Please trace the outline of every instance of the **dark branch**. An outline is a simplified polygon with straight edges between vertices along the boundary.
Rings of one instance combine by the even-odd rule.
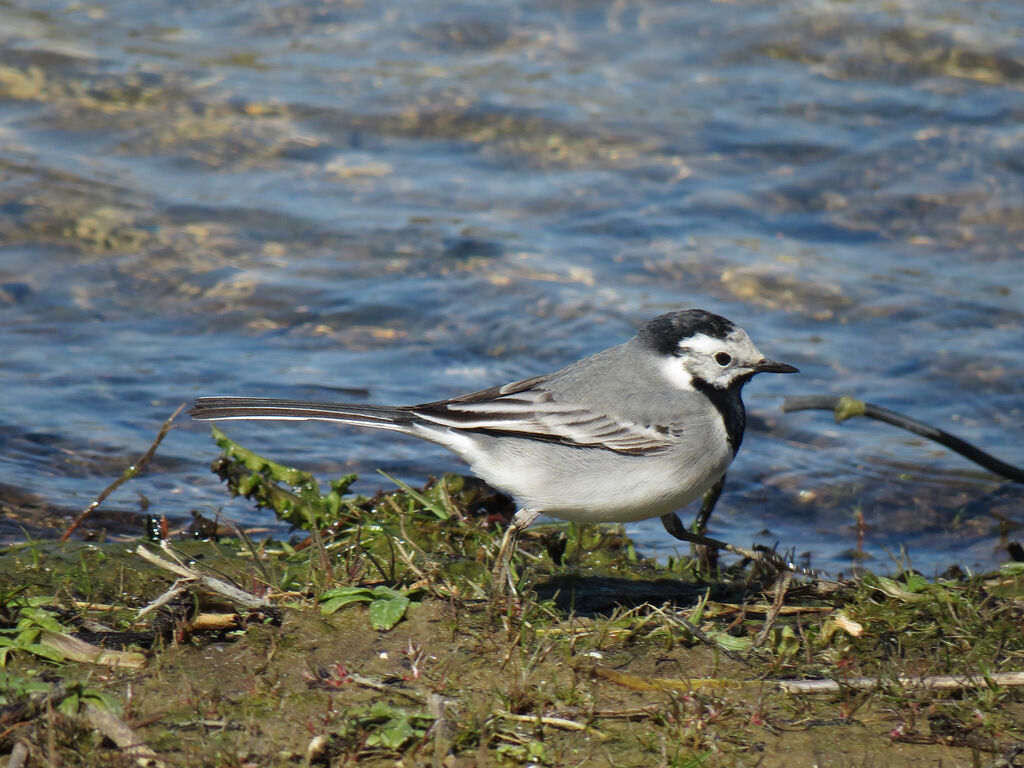
[[[782,407],[783,412],[806,410],[833,410],[837,423],[856,416],[863,416],[885,422],[934,441],[992,472],[1017,483],[1024,483],[1024,469],[1006,463],[971,444],[947,432],[885,408],[847,396],[838,397],[821,395],[786,397]]]

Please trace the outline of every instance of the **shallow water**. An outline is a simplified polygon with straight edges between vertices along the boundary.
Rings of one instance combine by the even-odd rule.
[[[800,366],[801,376],[757,378],[745,391],[753,422],[713,523],[714,534],[738,543],[776,542],[835,572],[861,564],[884,571],[903,545],[913,565],[930,575],[952,564],[984,568],[1005,559],[997,516],[1020,519],[1024,492],[911,435],[872,422],[835,424],[827,413],[780,414],[785,394],[850,393],[948,429],[1013,463],[1022,464],[1024,271],[1024,6],[1016,2],[658,2],[480,3],[236,2],[216,9],[189,2],[81,4],[19,0],[0,5],[0,447],[1,536],[16,539],[83,507],[145,449],[174,407],[202,393],[419,402],[543,372],[627,338],[648,316],[686,306],[703,306],[738,321],[768,355]],[[365,493],[380,487],[377,466],[413,481],[461,466],[452,455],[417,441],[317,424],[230,424],[230,436],[269,456],[329,475],[358,470]],[[227,497],[205,465],[216,453],[205,426],[184,424],[166,439],[147,473],[116,492],[97,521],[113,533],[133,531],[142,509],[185,520],[190,509],[224,512],[250,525],[271,525],[267,516]],[[673,547],[657,521],[629,527],[643,545],[665,555]]]

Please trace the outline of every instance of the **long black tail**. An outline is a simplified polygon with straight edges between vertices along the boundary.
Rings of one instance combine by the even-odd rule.
[[[189,412],[192,419],[201,420],[257,419],[282,420],[321,420],[338,422],[366,427],[407,432],[414,421],[414,416],[405,408],[345,403],[331,403],[259,398],[235,397],[204,397],[196,400]]]

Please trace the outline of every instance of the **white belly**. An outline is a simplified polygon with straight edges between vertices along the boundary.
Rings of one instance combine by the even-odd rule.
[[[504,439],[496,445],[491,437],[487,450],[474,450],[472,455],[462,454],[471,462],[473,471],[491,485],[512,495],[521,508],[576,522],[628,522],[657,517],[676,510],[704,494],[725,472],[733,456],[723,431],[721,435],[712,434],[700,443],[698,451],[673,450],[654,456],[632,456],[601,449],[581,449],[549,443]]]

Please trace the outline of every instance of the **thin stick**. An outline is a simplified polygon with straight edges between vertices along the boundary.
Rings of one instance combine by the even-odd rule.
[[[102,648],[67,634],[48,631],[43,631],[39,640],[41,644],[54,649],[61,653],[64,659],[78,662],[136,669],[146,666],[146,656],[139,652],[127,652]]]
[[[144,743],[138,735],[128,724],[108,710],[94,705],[90,702],[86,702],[83,711],[84,718],[90,725],[112,741],[128,756],[134,758],[138,766],[148,766],[162,768],[166,764],[158,758],[157,754]]]
[[[838,397],[810,395],[785,398],[782,408],[783,412],[806,410],[832,410],[838,423],[855,416],[864,416],[893,425],[941,444],[973,462],[994,473],[1017,483],[1024,483],[1024,469],[1004,462],[969,443],[945,431],[882,407],[847,396]]]
[[[199,583],[207,589],[217,593],[225,597],[229,600],[252,610],[264,610],[273,608],[273,603],[236,587],[226,582],[195,570],[184,565],[166,560],[149,551],[145,546],[139,545],[136,550],[136,554],[155,565],[176,574],[186,580],[192,580]],[[170,590],[157,600],[162,600],[178,586],[179,582]],[[153,606],[147,606],[142,612],[150,611]]]
[[[60,537],[60,541],[66,541],[85,519],[90,514],[114,491],[124,483],[138,475],[154,455],[158,447],[171,428],[172,423],[187,404],[182,403],[163,424],[156,437],[144,455],[134,464],[127,467],[120,477],[104,489],[75,519]]]
[[[990,684],[1007,687],[1024,685],[1024,672],[1009,672],[1007,673],[994,673],[983,676],[964,676],[942,675],[921,677],[899,676],[894,681],[906,688],[913,688],[933,690],[958,690],[966,688],[985,687]],[[848,688],[868,690],[878,687],[890,681],[886,678],[864,677],[860,676],[841,680],[781,680],[775,682],[784,692],[809,694],[832,693]]]
[[[7,768],[22,768],[26,763],[28,755],[28,749],[24,742],[18,740],[14,745],[7,762]]]
[[[528,723],[538,723],[565,730],[584,730],[588,727],[585,724],[559,717],[527,715],[511,713],[503,711],[497,711],[495,714],[502,718],[519,722]]]
[[[770,605],[728,603],[708,600],[706,604],[706,616],[715,618],[736,613],[757,614],[765,614],[776,611],[775,605]],[[837,609],[831,606],[823,606],[783,605],[778,608],[777,614],[783,616],[803,614],[827,614],[834,613]]]
[[[393,694],[397,694],[417,703],[421,704],[425,703],[424,697],[417,693],[412,691],[408,691],[396,686],[390,686],[378,681],[360,675],[355,673],[349,673],[348,678],[358,685],[382,692]]]
[[[196,583],[195,579],[189,577],[176,580],[172,586],[162,595],[140,610],[136,617],[136,622],[150,612],[162,607],[189,589],[191,585]]]
[[[785,596],[792,583],[793,574],[790,572],[784,572],[776,582],[776,592],[771,609],[767,613],[765,621],[762,628],[753,642],[753,647],[760,647],[766,640],[782,609]]]

